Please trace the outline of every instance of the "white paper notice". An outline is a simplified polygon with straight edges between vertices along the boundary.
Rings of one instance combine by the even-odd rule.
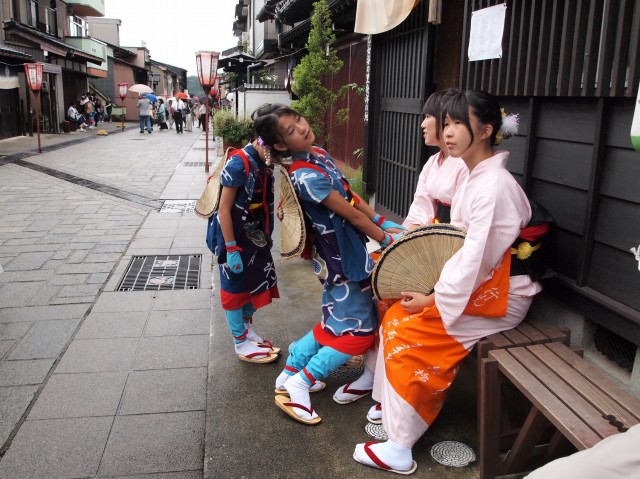
[[[469,61],[473,61],[490,59],[502,57],[502,41],[504,28],[506,9],[506,4],[501,4],[472,12],[470,38],[468,52]]]

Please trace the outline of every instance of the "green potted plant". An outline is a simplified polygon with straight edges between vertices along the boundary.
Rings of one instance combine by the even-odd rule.
[[[253,124],[250,119],[242,117],[236,118],[230,110],[218,110],[213,117],[213,131],[215,136],[222,137],[225,149],[229,147],[240,148],[244,146],[253,136]]]

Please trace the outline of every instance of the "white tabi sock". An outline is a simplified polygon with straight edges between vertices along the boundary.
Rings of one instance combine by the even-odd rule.
[[[306,407],[306,408],[311,409],[311,404],[309,392],[310,387],[306,381],[301,377],[301,373],[298,373],[293,376],[291,376],[285,381],[284,386],[289,394],[292,403],[296,403]],[[293,407],[295,413],[300,417],[306,420],[311,420],[317,418],[318,416],[315,411],[311,414],[304,410],[296,407]]]
[[[370,445],[371,450],[378,458],[378,459],[391,468],[400,471],[409,471],[413,466],[412,452],[411,449],[400,445],[390,440],[384,442]],[[364,450],[364,444],[357,444],[355,450],[355,454],[359,462],[377,467]]]
[[[247,340],[242,342],[234,344],[235,353],[242,356],[247,356],[251,354],[259,352],[267,355],[271,352],[269,348],[262,348],[257,345],[251,341]]]
[[[355,381],[351,383],[348,383],[348,390],[371,391],[373,388],[374,376],[374,372],[372,371],[365,365],[363,374]],[[349,402],[358,399],[363,396],[355,394],[345,393],[344,390],[347,385],[343,385],[335,391],[334,398],[339,401]]]

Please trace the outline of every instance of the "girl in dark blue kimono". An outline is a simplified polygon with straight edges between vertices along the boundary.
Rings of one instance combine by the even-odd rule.
[[[312,227],[307,231],[313,238],[311,257],[314,270],[323,286],[322,303],[322,320],[311,331],[292,346],[285,368],[276,380],[276,390],[291,397],[276,396],[276,404],[294,419],[306,424],[315,424],[321,420],[310,405],[309,391],[324,387],[319,381],[350,359],[352,355],[364,353],[372,345],[378,320],[370,284],[370,275],[374,264],[366,249],[366,234],[386,247],[394,240],[390,233],[400,233],[402,227],[381,217],[348,188],[348,184],[326,151],[313,146],[315,136],[303,116],[283,105],[266,105],[254,112],[254,128],[260,142],[278,152],[291,154],[293,163],[288,171],[304,213]]]
[[[211,242],[210,246],[216,256],[219,267],[221,287],[221,301],[234,342],[235,351],[240,360],[257,363],[268,363],[277,359],[278,348],[273,348],[270,342],[264,341],[250,327],[253,315],[256,310],[271,303],[273,298],[279,298],[276,275],[271,252],[274,215],[273,206],[273,183],[271,161],[261,146],[254,142],[233,153],[221,173],[222,192],[218,209],[209,223]]]

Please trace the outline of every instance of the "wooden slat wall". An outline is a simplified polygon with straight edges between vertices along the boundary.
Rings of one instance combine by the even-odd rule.
[[[521,113],[521,127],[518,135],[502,143],[499,147],[512,153],[507,167],[523,186],[529,196],[544,206],[554,217],[558,225],[557,256],[557,272],[575,282],[576,286],[590,289],[636,311],[640,311],[640,276],[637,262],[629,249],[640,245],[640,190],[637,186],[640,181],[640,163],[630,141],[629,133],[635,100],[630,98],[565,98],[501,97],[500,102],[505,111]],[[537,103],[534,109],[528,108],[532,101]]]
[[[403,23],[389,32],[373,37],[377,57],[376,64],[380,66],[377,72],[374,104],[370,119],[375,122],[373,150],[368,153],[377,160],[375,180],[376,204],[382,207],[381,211],[401,218],[406,215],[410,207],[421,167],[424,163],[425,150],[420,129],[422,119],[421,110],[431,84],[433,58],[429,51],[433,39],[427,24],[428,2],[422,2]]]
[[[605,97],[628,96],[635,97],[640,79],[640,2],[634,0],[505,0],[466,0],[463,48],[461,59],[460,89],[481,89],[497,95],[520,96],[564,96]],[[469,40],[472,11],[504,3],[508,4],[503,39],[503,57],[499,59],[468,62],[467,51]]]
[[[354,151],[364,147],[364,96],[358,94],[350,88],[345,97],[339,100],[330,110],[327,121],[330,138],[327,147],[333,158],[339,162],[344,163],[355,169],[362,166],[362,157],[354,156]],[[336,47],[339,58],[343,60],[344,65],[340,72],[333,77],[330,87],[335,93],[344,85],[355,83],[362,87],[365,83],[365,76],[366,72],[363,66],[366,62],[367,45],[365,38],[356,43]],[[341,124],[337,122],[336,112],[347,107],[349,111],[349,121]]]

